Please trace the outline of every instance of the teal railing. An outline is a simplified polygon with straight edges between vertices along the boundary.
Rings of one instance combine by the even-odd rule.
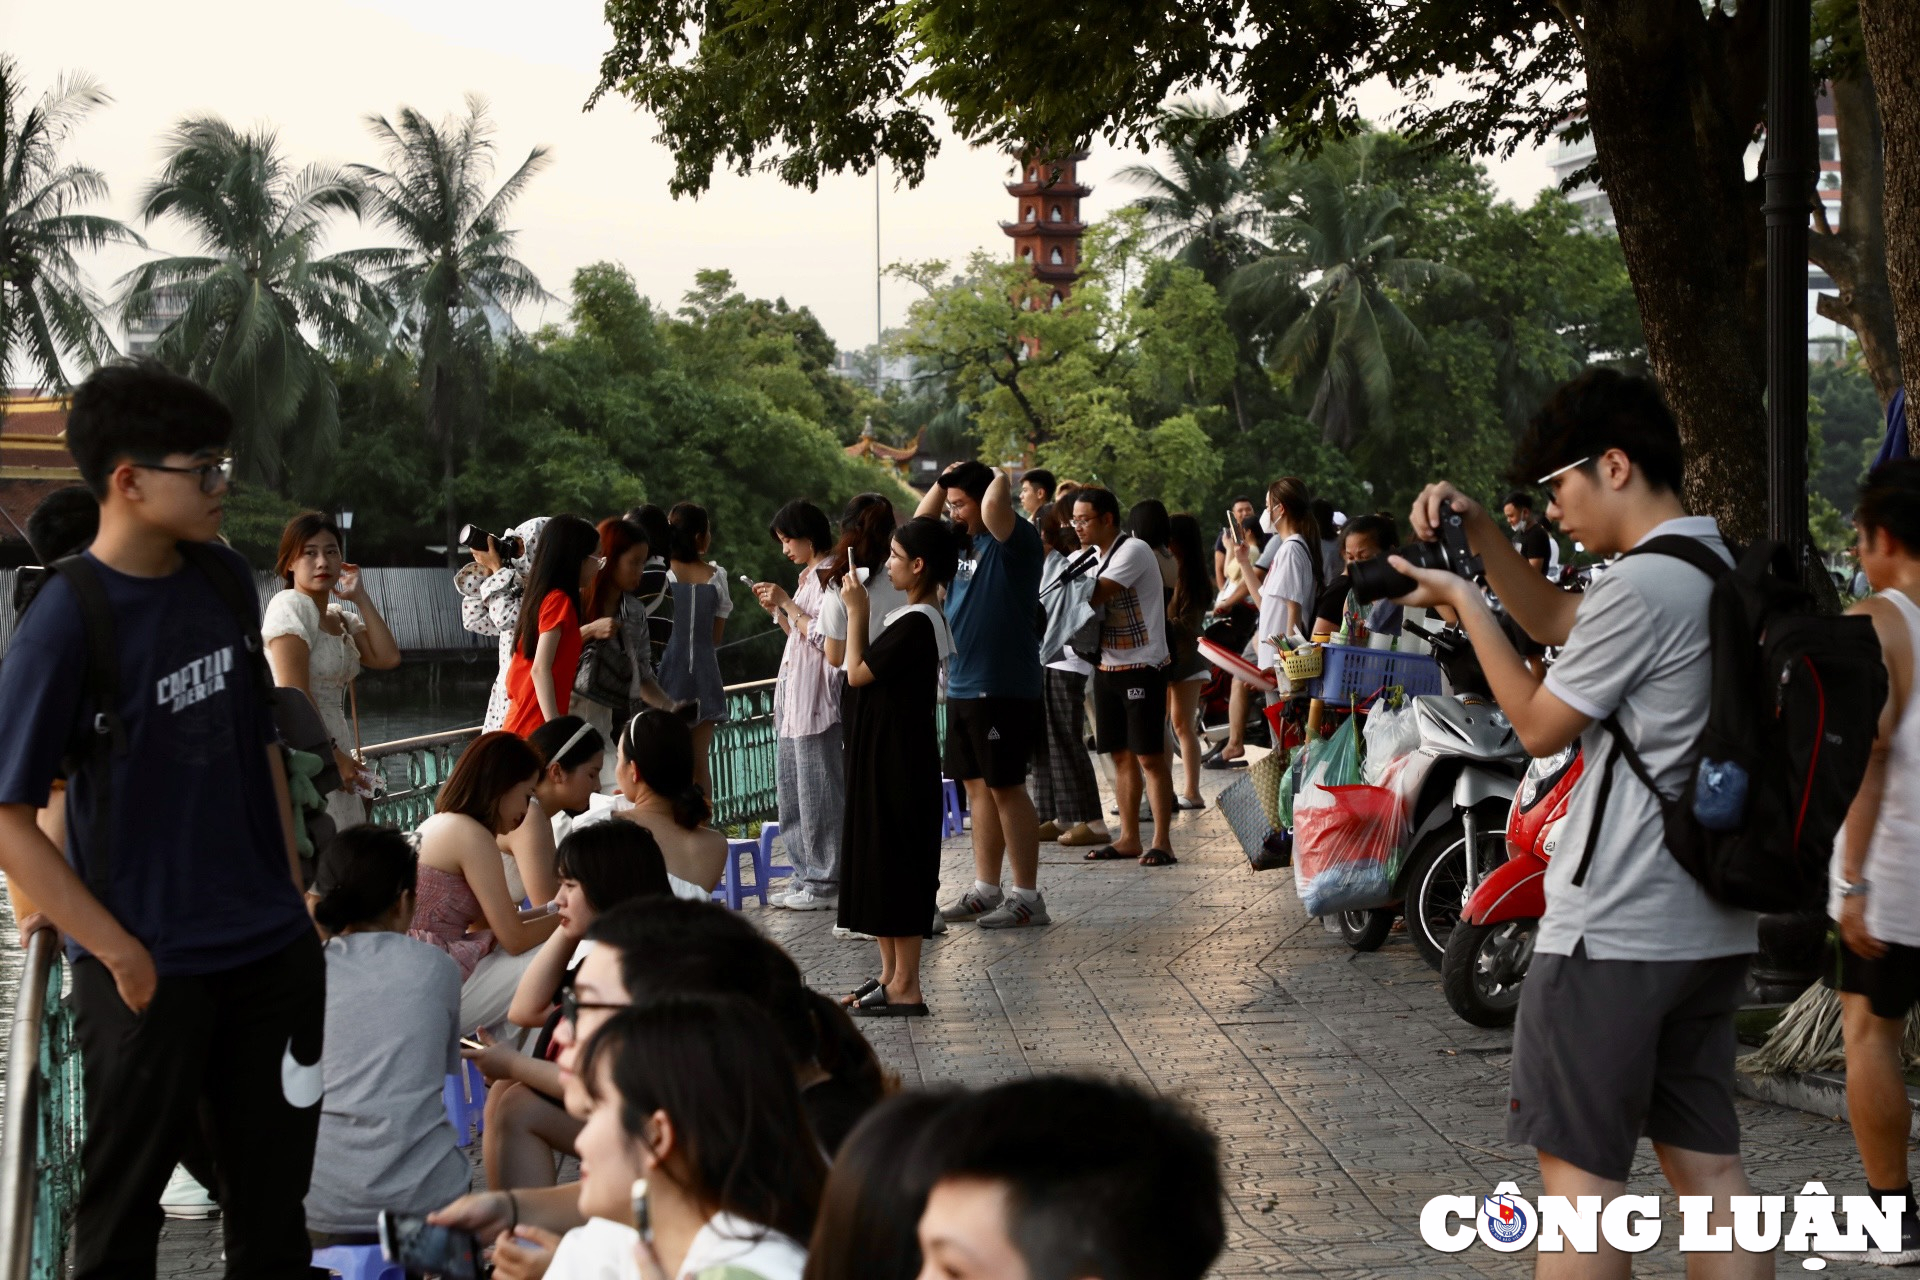
[[[773,712],[774,680],[727,687],[729,718],[717,726],[709,754],[713,783],[713,826],[731,827],[773,818],[777,813],[777,752]]]
[[[372,823],[411,832],[433,814],[436,798],[464,747],[482,732],[476,727],[422,736],[371,746],[362,752],[363,761],[382,776],[387,789],[371,803],[369,816]]]
[[[78,1189],[83,1093],[72,1009],[63,991],[64,970],[58,934],[44,926],[24,938],[25,962],[7,1049],[7,1109],[0,1126],[0,1275],[9,1280],[55,1280],[64,1273],[64,1255]]]

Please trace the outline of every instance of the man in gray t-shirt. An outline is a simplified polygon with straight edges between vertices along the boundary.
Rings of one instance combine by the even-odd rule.
[[[1418,584],[1401,604],[1451,607],[1465,628],[1497,701],[1531,754],[1545,757],[1579,741],[1586,758],[1547,876],[1546,905],[1516,1024],[1508,1114],[1508,1138],[1536,1148],[1546,1195],[1612,1197],[1622,1194],[1641,1135],[1651,1139],[1678,1194],[1713,1197],[1712,1229],[1732,1224],[1731,1197],[1748,1194],[1732,1094],[1733,1017],[1755,942],[1756,917],[1712,900],[1666,850],[1657,803],[1623,763],[1607,768],[1613,744],[1600,721],[1615,716],[1661,786],[1678,791],[1709,702],[1708,578],[1668,555],[1626,556],[1583,597],[1560,592],[1519,555],[1501,525],[1452,486],[1441,482],[1422,491],[1411,516],[1416,537],[1433,538],[1445,504],[1462,514],[1470,542],[1507,614],[1538,644],[1563,646],[1563,656],[1543,678],[1509,642],[1480,587],[1447,573],[1390,561]],[[1689,516],[1681,502],[1682,456],[1677,427],[1650,381],[1594,368],[1552,394],[1520,442],[1515,467],[1549,490],[1549,516],[1590,551],[1613,556],[1667,534],[1696,538],[1731,562],[1714,521]],[[1598,1253],[1562,1257],[1556,1275],[1623,1275],[1629,1265],[1603,1242]],[[1726,1260],[1727,1277],[1772,1276],[1772,1256],[1738,1251]],[[1575,884],[1592,833],[1592,858]],[[1605,811],[1596,812],[1610,772]]]

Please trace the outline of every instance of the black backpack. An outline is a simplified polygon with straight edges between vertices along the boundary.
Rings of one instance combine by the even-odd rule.
[[[104,901],[112,863],[110,814],[112,806],[112,759],[128,750],[125,727],[118,710],[120,704],[117,635],[111,606],[96,568],[83,554],[56,561],[49,570],[64,578],[72,589],[83,625],[87,692],[96,714],[77,727],[62,768],[68,778],[79,768],[91,767],[94,792],[92,842],[87,852],[88,889]],[[207,545],[183,541],[176,545],[187,564],[206,577],[238,623],[247,655],[242,661],[261,688],[265,706],[272,709],[274,684],[260,632],[256,589]]]
[[[1764,540],[1746,548],[1731,569],[1700,541],[1684,536],[1661,536],[1625,554],[1662,554],[1682,561],[1710,577],[1709,640],[1712,674],[1707,719],[1692,754],[1687,785],[1675,799],[1662,794],[1614,715],[1602,722],[1614,741],[1599,782],[1592,827],[1573,884],[1584,883],[1620,758],[1659,801],[1668,851],[1718,902],[1760,912],[1798,911],[1822,902],[1834,840],[1865,774],[1888,686],[1875,629],[1868,618],[1818,615],[1784,548]]]

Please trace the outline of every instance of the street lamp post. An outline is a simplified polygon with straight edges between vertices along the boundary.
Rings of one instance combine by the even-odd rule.
[[[343,562],[347,560],[347,536],[353,527],[354,513],[352,509],[341,509],[336,516],[336,521],[341,532],[341,549]]]

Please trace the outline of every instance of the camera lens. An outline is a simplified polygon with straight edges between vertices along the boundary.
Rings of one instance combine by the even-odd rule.
[[[1348,567],[1350,587],[1356,598],[1363,603],[1371,603],[1376,600],[1401,596],[1413,590],[1417,584],[1413,579],[1393,568],[1384,557],[1375,560],[1356,562]],[[1404,554],[1407,549],[1403,548],[1398,554]]]

